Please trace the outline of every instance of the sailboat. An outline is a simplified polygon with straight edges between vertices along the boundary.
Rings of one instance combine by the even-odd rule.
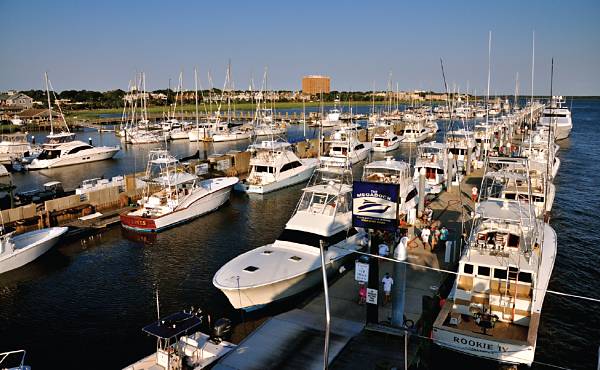
[[[48,101],[50,125],[51,129],[46,142],[42,147],[42,152],[25,167],[29,170],[33,170],[59,167],[109,159],[113,157],[120,150],[120,146],[105,146],[95,147],[92,145],[78,140],[74,140],[75,134],[70,132],[59,104],[58,107],[62,121],[66,130],[56,133],[54,130],[52,106],[50,98],[50,83],[46,72],[45,74],[46,88]]]
[[[327,273],[332,276],[344,262],[352,256],[354,250],[360,249],[365,243],[366,233],[352,227],[352,171],[348,168],[332,168],[322,164],[315,171],[301,197],[293,215],[287,223],[282,233],[273,243],[262,246],[235,257],[219,269],[213,278],[213,285],[225,294],[234,308],[248,311],[257,309],[269,304],[287,299],[305,291],[322,282],[320,250],[320,242],[329,246],[325,256]]]

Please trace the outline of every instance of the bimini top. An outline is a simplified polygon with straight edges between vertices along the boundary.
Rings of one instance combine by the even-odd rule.
[[[182,311],[170,315],[142,328],[142,331],[161,339],[170,339],[186,333],[199,327],[202,322],[200,317],[186,312]]]

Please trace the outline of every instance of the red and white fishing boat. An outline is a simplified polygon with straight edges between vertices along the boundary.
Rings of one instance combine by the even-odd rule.
[[[124,228],[145,232],[157,232],[211,212],[219,208],[229,199],[232,188],[238,181],[238,177],[224,177],[202,180],[195,175],[185,172],[179,165],[179,161],[166,150],[152,150],[150,154],[145,179],[147,186],[144,197],[139,201],[140,207],[133,211],[119,215]]]

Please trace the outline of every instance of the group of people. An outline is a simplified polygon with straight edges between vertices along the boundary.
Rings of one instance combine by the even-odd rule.
[[[433,223],[430,227],[426,225],[422,228],[420,236],[423,244],[424,249],[431,248],[429,250],[433,252],[438,244],[445,243],[449,240],[449,230],[444,226],[440,227]]]

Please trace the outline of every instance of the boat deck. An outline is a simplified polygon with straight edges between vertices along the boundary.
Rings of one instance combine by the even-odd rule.
[[[460,315],[461,319],[459,325],[450,324],[450,317],[452,313],[452,301],[448,300],[442,309],[434,325],[434,326],[445,329],[458,332],[462,332],[467,335],[474,335],[483,338],[498,340],[507,340],[512,341],[527,342],[529,327],[499,321],[495,323],[495,328],[487,330],[487,334],[483,334],[482,328],[477,325],[474,318],[467,315]]]

